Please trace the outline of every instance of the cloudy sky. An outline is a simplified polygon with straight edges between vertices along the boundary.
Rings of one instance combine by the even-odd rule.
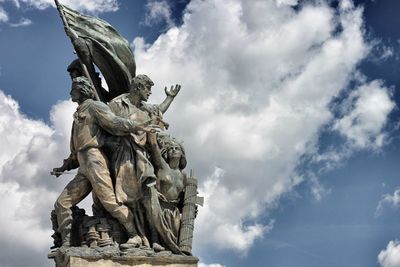
[[[171,126],[169,133],[184,141],[189,164],[199,180],[201,194],[206,197],[205,206],[200,209],[196,227],[194,249],[201,262],[200,267],[338,267],[400,267],[400,164],[399,113],[400,59],[400,3],[396,0],[333,1],[329,0],[107,0],[61,0],[63,4],[108,21],[130,42],[136,58],[137,72],[147,74],[156,82],[149,102],[158,103],[164,98],[163,86],[180,83],[183,88],[165,117]],[[0,177],[0,267],[54,266],[46,257],[51,241],[50,211],[57,196],[72,176],[67,174],[57,179],[49,175],[49,171],[60,164],[68,154],[69,131],[75,106],[69,99],[70,81],[65,68],[74,58],[73,50],[51,0],[0,0]]]

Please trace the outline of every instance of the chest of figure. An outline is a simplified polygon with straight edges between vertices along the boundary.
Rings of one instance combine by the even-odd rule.
[[[150,122],[151,118],[149,114],[146,112],[135,107],[133,109],[132,107],[130,114],[129,112],[128,118],[134,121],[135,123],[140,124],[145,124],[149,122]]]
[[[160,171],[159,175],[163,178],[161,180],[160,182],[162,187],[163,187],[168,190],[173,189],[175,190],[173,191],[179,192],[183,190],[184,184],[183,186],[184,177],[180,170],[171,170],[171,169],[167,171]]]
[[[150,118],[147,113],[133,106],[132,106],[130,110],[130,112],[127,117],[131,120],[136,124],[140,126],[145,126],[150,120]],[[147,133],[139,130],[134,133],[130,134],[134,139],[136,144],[143,146],[146,144],[147,140]]]
[[[84,143],[92,139],[98,135],[99,127],[95,124],[93,116],[90,115],[87,109],[83,109],[74,113],[74,121],[73,132],[72,132],[74,141],[80,143]]]

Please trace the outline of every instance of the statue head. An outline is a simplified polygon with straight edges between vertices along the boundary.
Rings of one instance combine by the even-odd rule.
[[[187,164],[185,153],[185,151],[182,144],[175,139],[165,134],[158,134],[157,139],[161,152],[162,157],[163,157],[168,164],[173,160],[179,160],[179,169],[181,170],[185,168]]]
[[[67,71],[69,72],[71,79],[73,79],[83,75],[83,72],[81,64],[79,59],[75,59],[75,60],[71,62],[69,66],[67,67]]]
[[[84,76],[82,67],[81,63],[79,59],[75,59],[68,65],[67,70],[68,71],[71,78],[72,79],[82,76]],[[100,81],[100,85],[101,83],[100,73],[99,72],[95,72],[95,74],[96,78]]]
[[[137,95],[139,96],[140,100],[146,102],[151,94],[151,88],[154,84],[154,83],[148,76],[143,74],[140,74],[136,76],[131,80],[130,90],[130,94]]]
[[[72,84],[72,88],[70,93],[72,101],[75,102],[80,103],[88,99],[95,99],[95,95],[93,87],[89,80],[85,77],[81,76],[80,77],[74,78]]]

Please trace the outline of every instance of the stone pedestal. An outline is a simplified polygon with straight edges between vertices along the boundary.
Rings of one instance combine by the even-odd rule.
[[[192,257],[143,257],[139,256],[133,257],[128,257],[122,256],[118,257],[114,257],[107,259],[91,259],[73,256],[69,256],[65,263],[62,267],[126,267],[130,266],[141,267],[197,267],[198,258]]]
[[[198,258],[191,256],[176,255],[167,251],[156,253],[150,249],[132,249],[128,251],[121,251],[116,245],[104,248],[90,248],[74,247],[66,249],[59,249],[54,251],[49,254],[49,258],[54,259],[57,267],[126,267],[130,266],[139,267],[198,267]]]

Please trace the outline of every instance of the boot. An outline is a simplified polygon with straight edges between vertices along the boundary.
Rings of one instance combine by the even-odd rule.
[[[142,240],[139,235],[138,235],[132,220],[128,220],[128,221],[124,226],[128,234],[128,239],[126,243],[128,246],[133,247],[140,248],[138,247],[142,246]]]

